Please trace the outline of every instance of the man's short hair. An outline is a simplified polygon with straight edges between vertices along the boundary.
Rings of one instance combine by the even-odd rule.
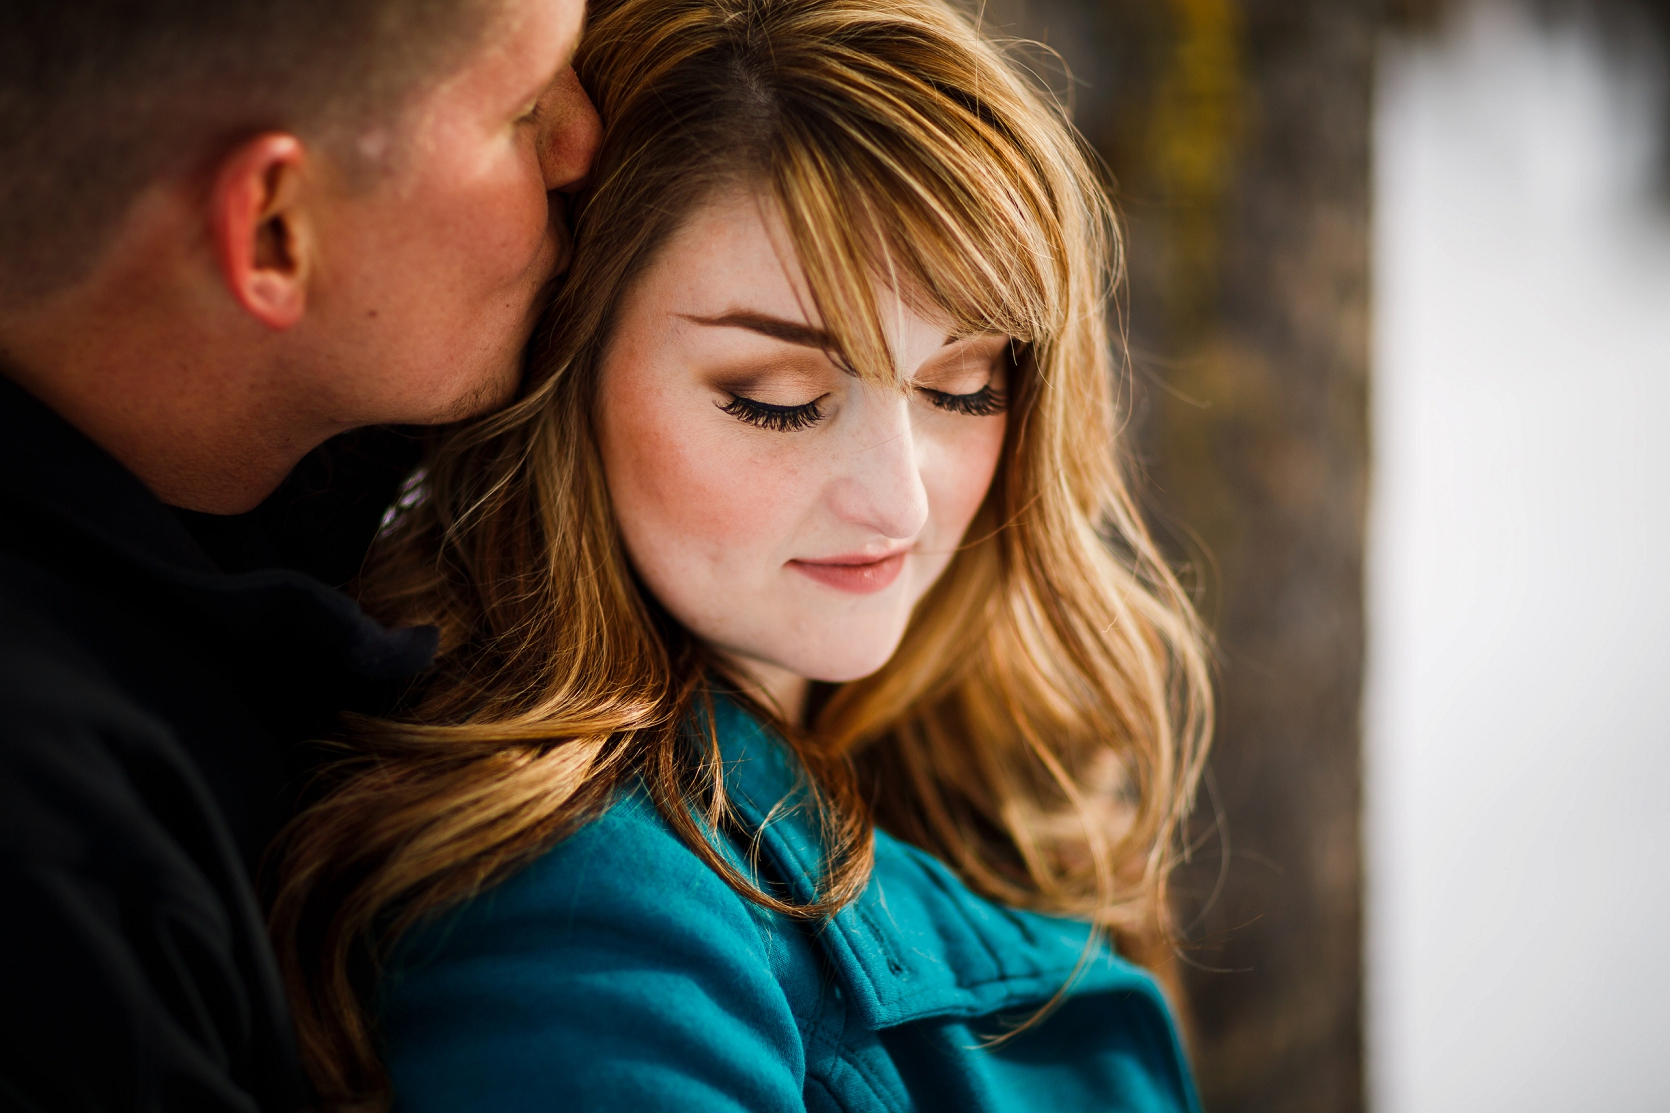
[[[188,172],[241,139],[264,129],[289,130],[352,162],[358,137],[395,121],[400,108],[423,83],[452,72],[482,40],[496,0],[0,0],[0,298],[11,300],[39,295],[76,279],[89,269],[141,190],[162,176]]]

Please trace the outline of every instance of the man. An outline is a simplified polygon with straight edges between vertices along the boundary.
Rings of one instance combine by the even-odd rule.
[[[562,194],[581,184],[597,144],[597,118],[568,65],[580,32],[583,0],[54,0],[0,5],[0,1107],[35,1109],[295,1110],[307,1104],[282,993],[251,881],[305,778],[300,742],[326,731],[343,708],[377,711],[429,662],[433,632],[383,630],[335,588],[351,578],[411,458],[410,443],[386,433],[338,437],[360,427],[450,422],[497,406],[513,394],[540,293],[567,257]]]

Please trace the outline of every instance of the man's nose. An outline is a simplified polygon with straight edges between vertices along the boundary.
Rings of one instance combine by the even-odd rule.
[[[889,539],[902,540],[916,537],[927,524],[930,509],[922,474],[921,446],[913,427],[909,400],[890,391],[873,390],[866,406],[866,419],[855,423],[848,433],[847,466],[830,491],[833,510],[841,519],[876,532]]]
[[[601,141],[601,122],[596,110],[574,71],[570,68],[556,82],[548,93],[542,113],[546,123],[540,146],[541,165],[548,191],[575,192],[584,186]]]

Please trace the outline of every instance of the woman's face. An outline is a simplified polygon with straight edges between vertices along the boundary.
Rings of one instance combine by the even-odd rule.
[[[1007,336],[950,339],[946,323],[907,307],[891,290],[880,288],[889,345],[908,390],[866,384],[833,362],[776,206],[739,191],[697,210],[637,281],[621,305],[602,365],[596,417],[602,458],[613,506],[630,559],[647,587],[674,617],[797,714],[804,679],[841,682],[868,675],[887,661],[900,641],[913,607],[944,570],[990,486],[1004,438]]]

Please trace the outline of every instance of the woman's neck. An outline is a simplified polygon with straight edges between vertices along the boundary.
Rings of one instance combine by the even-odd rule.
[[[800,727],[803,723],[810,683],[807,679],[777,665],[721,651],[720,655],[736,683],[743,692],[768,707],[777,710],[789,724]]]

